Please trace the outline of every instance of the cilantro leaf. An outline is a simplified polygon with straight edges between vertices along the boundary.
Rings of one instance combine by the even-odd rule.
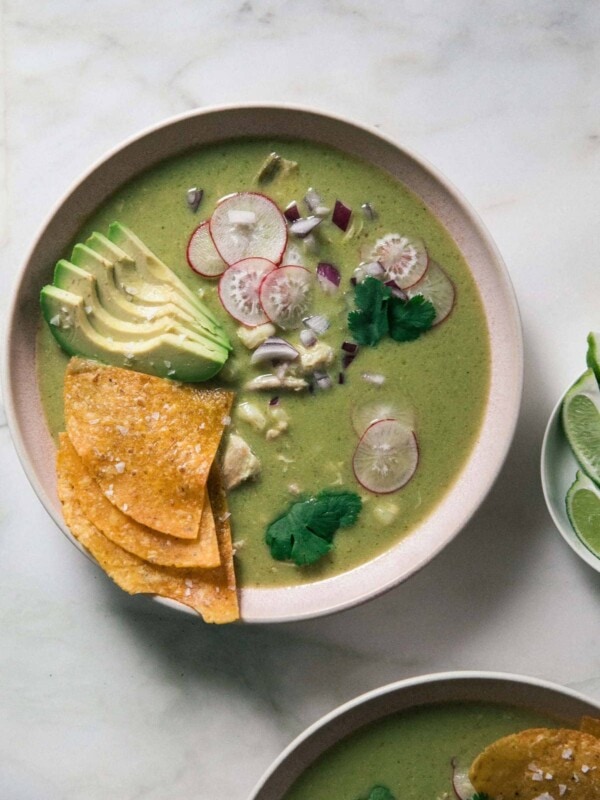
[[[433,304],[421,295],[416,295],[406,301],[393,296],[388,303],[389,331],[391,337],[396,341],[402,342],[415,340],[425,331],[431,328],[436,314]]]
[[[355,286],[355,302],[358,310],[351,311],[348,316],[348,322],[349,328],[354,338],[359,344],[374,346],[388,332],[389,326],[387,310],[387,302],[391,296],[391,289],[380,281],[370,276]]]
[[[388,788],[383,786],[375,786],[370,792],[366,800],[397,800]]]
[[[289,509],[268,526],[265,539],[273,558],[283,561],[291,560],[299,566],[305,566],[316,562],[330,551],[334,534],[341,527],[346,527],[355,523],[362,507],[362,500],[355,492],[345,491],[322,490],[318,495],[293,503]]]

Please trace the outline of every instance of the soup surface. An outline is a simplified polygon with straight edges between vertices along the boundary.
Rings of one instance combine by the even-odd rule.
[[[162,163],[124,186],[88,220],[76,239],[81,243],[94,231],[104,232],[115,219],[129,227],[194,290],[199,290],[230,336],[234,353],[211,384],[231,388],[237,393],[230,429],[243,437],[262,462],[259,476],[231,491],[229,497],[239,583],[246,586],[288,585],[319,580],[346,571],[382,553],[427,517],[452,485],[471,451],[481,424],[489,388],[489,338],[477,286],[459,250],[443,226],[407,188],[378,169],[334,149],[307,142],[242,139],[200,149]],[[200,277],[186,264],[186,248],[190,235],[224,195],[244,190],[263,191],[283,209],[294,199],[301,208],[308,187],[315,187],[329,208],[339,199],[354,212],[347,232],[329,224],[313,238],[295,243],[303,265],[314,272],[318,262],[335,263],[342,274],[339,291],[331,295],[315,287],[311,313],[325,315],[331,326],[323,337],[337,355],[329,370],[334,382],[330,390],[298,393],[246,391],[243,385],[261,372],[249,364],[251,354],[237,336],[238,325],[220,305],[216,281]],[[447,319],[414,341],[400,343],[386,337],[373,347],[362,347],[354,362],[342,371],[340,346],[349,339],[348,313],[354,304],[351,276],[378,238],[390,233],[421,237],[431,258],[441,265],[456,288],[455,306]],[[352,419],[365,403],[390,402],[410,410],[415,419],[420,461],[413,477],[403,489],[385,496],[369,493],[356,482],[351,460],[358,441]],[[357,523],[336,533],[334,549],[315,565],[302,567],[274,560],[264,542],[267,524],[286,510],[299,492],[311,496],[326,488],[359,491],[364,505]],[[55,436],[64,429],[62,405],[63,375],[67,360],[45,324],[40,324],[38,343],[39,384],[51,431]],[[271,440],[238,415],[241,403],[250,402],[268,417],[274,396],[287,419],[288,429]],[[255,179],[261,165],[271,150],[297,162],[298,169],[261,187]],[[195,185],[205,190],[199,210],[194,214],[186,204],[186,191]],[[377,214],[372,219],[360,210],[368,202]],[[372,376],[385,378],[381,386],[371,383]],[[286,337],[297,344],[297,330]]]
[[[545,716],[521,709],[486,704],[469,703],[425,707],[394,715],[358,730],[326,752],[307,769],[285,796],[285,800],[313,800],[320,797],[329,800],[357,800],[368,797],[370,790],[377,785],[386,786],[397,800],[432,800],[453,796],[451,781],[451,760],[455,758],[460,770],[465,772],[477,754],[493,741],[508,734],[535,727],[558,727],[559,723]]]

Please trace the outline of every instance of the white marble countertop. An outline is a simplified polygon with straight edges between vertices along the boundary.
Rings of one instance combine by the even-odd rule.
[[[310,105],[374,125],[436,164],[461,189],[486,222],[507,263],[522,311],[526,355],[524,401],[515,441],[498,483],[466,530],[425,570],[381,599],[331,618],[281,626],[216,628],[119,591],[61,535],[38,502],[16,458],[5,423],[0,430],[0,620],[0,797],[10,800],[69,800],[189,798],[244,800],[264,769],[289,740],[323,713],[362,692],[395,679],[447,669],[494,669],[545,677],[600,697],[600,575],[578,560],[556,532],[544,506],[539,479],[539,452],[546,419],[563,389],[583,369],[586,333],[599,326],[600,270],[600,6],[590,0],[519,1],[308,0],[304,2],[179,0],[106,0],[96,3],[1,0],[0,135],[0,311],[5,315],[12,278],[45,215],[70,183],[94,160],[125,137],[172,114],[207,105],[244,101],[285,101]]]

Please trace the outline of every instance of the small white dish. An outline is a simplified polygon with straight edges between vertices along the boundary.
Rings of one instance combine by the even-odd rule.
[[[563,394],[550,415],[543,439],[541,454],[541,479],[544,496],[550,515],[563,538],[576,554],[594,569],[600,573],[600,560],[583,543],[578,537],[572,527],[566,511],[566,494],[575,480],[577,471],[581,469],[570,447],[562,428],[561,417],[561,407],[567,390]]]

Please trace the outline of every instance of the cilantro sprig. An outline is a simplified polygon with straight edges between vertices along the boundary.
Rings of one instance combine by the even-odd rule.
[[[349,312],[348,321],[350,332],[359,345],[374,346],[388,333],[394,341],[403,342],[415,340],[424,332],[432,327],[436,313],[433,304],[421,295],[417,295],[407,300],[394,296],[390,288],[375,278],[370,276],[355,286],[355,300],[356,310]]]
[[[293,503],[287,511],[268,526],[265,539],[273,558],[282,561],[292,561],[300,567],[315,563],[332,549],[334,533],[341,527],[347,527],[355,523],[362,508],[361,498],[355,492],[345,491],[323,490],[318,495]]]
[[[396,800],[395,796],[391,792],[388,788],[384,786],[379,785],[372,788],[366,800]]]

